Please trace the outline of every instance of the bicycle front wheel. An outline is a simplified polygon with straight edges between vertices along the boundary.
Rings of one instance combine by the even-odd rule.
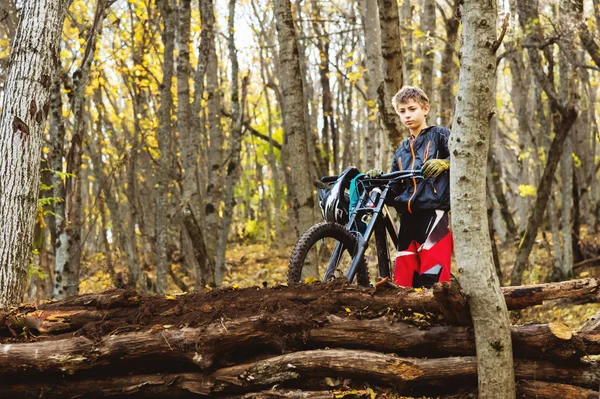
[[[318,280],[328,281],[336,278],[345,277],[352,262],[357,246],[357,239],[342,226],[336,223],[328,222],[322,222],[312,227],[301,236],[292,252],[288,272],[288,285],[300,282],[307,283]],[[359,285],[369,286],[369,275],[363,258],[360,263],[357,272],[357,281]]]

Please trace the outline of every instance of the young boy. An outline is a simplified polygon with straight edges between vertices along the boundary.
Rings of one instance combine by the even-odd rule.
[[[408,179],[395,190],[397,195],[394,201],[395,208],[399,211],[401,223],[399,234],[399,241],[394,270],[394,281],[401,286],[428,287],[439,281],[450,281],[451,254],[453,249],[453,242],[449,227],[448,212],[450,208],[449,183],[449,156],[448,141],[450,132],[447,128],[427,125],[426,117],[430,109],[429,100],[424,91],[416,87],[404,86],[392,99],[393,106],[404,124],[410,131],[410,137],[403,141],[394,156],[391,172],[406,170],[422,169],[425,179]],[[379,171],[374,170],[366,173],[372,175]]]

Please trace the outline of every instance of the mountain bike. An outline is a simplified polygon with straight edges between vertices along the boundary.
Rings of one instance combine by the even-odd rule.
[[[405,179],[423,179],[422,170],[408,170],[384,174],[374,178],[360,174],[356,168],[350,167],[338,176],[328,176],[320,179],[329,185],[319,191],[319,202],[325,221],[312,226],[298,240],[291,254],[288,272],[288,284],[303,282],[307,283],[320,280],[325,282],[338,278],[345,277],[351,284],[355,278],[360,286],[369,286],[370,282],[366,256],[370,241],[374,234],[378,273],[381,278],[391,277],[388,235],[396,249],[398,242],[398,234],[386,204],[390,203],[395,195],[393,187],[402,184]],[[350,209],[351,198],[354,194],[354,206]]]

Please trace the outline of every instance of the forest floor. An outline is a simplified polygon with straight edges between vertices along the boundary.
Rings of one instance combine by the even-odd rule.
[[[286,284],[288,261],[293,246],[289,244],[271,246],[261,243],[248,243],[238,242],[231,245],[227,253],[227,273],[224,280],[224,287],[181,295],[174,286],[166,297],[151,295],[140,295],[132,290],[108,291],[98,295],[103,289],[92,290],[93,285],[88,285],[87,294],[57,303],[49,301],[30,311],[45,313],[46,317],[55,313],[101,307],[110,315],[81,324],[76,331],[66,330],[54,335],[43,335],[35,338],[24,335],[15,336],[6,328],[0,328],[0,343],[13,343],[28,340],[42,341],[81,336],[97,341],[108,335],[142,331],[148,329],[159,331],[175,328],[208,326],[217,323],[224,323],[265,312],[274,315],[289,315],[296,312],[305,316],[292,327],[271,327],[283,341],[291,340],[312,321],[332,315],[362,319],[376,318],[381,315],[381,310],[376,308],[352,309],[341,306],[327,294],[343,281],[326,284],[314,284],[310,287],[301,285],[285,290],[281,287]],[[576,331],[587,318],[600,311],[600,304],[577,304],[572,301],[558,300],[524,310],[511,312],[512,324],[561,322]],[[553,259],[551,237],[539,239],[534,248],[523,284],[533,284],[550,281]],[[422,328],[446,324],[439,315],[408,312],[396,312],[393,316],[404,322]],[[517,243],[508,243],[498,248],[503,272],[503,285],[508,285],[512,265],[514,261]],[[587,235],[584,240],[585,256],[591,258],[599,257],[600,235]],[[597,262],[587,267],[578,268],[574,278],[600,277],[600,268]],[[310,291],[316,291],[319,299],[312,302],[298,301]],[[377,397],[390,398],[407,398],[379,392]],[[384,283],[377,291],[389,289]],[[263,287],[269,287],[267,298],[264,291]],[[5,324],[0,313],[0,326]]]
[[[274,287],[286,284],[288,263],[293,247],[293,243],[281,240],[274,245],[260,242],[250,242],[238,241],[230,244],[226,256],[226,266],[227,270],[223,283],[225,287],[233,288],[264,287]],[[562,301],[549,301],[543,305],[517,312],[511,312],[513,324],[561,322],[574,329],[578,329],[586,319],[600,311],[600,304],[585,304],[579,305]],[[545,237],[539,236],[530,257],[530,263],[523,278],[523,284],[537,284],[551,281],[550,277],[553,262],[552,245],[552,236],[548,233]],[[510,272],[515,259],[518,242],[507,242],[498,246],[504,286],[510,284]],[[109,274],[101,270],[82,281],[80,293],[96,293],[104,291],[112,285]],[[582,242],[585,258],[596,258],[600,256],[600,233],[594,234],[585,233]],[[581,268],[577,268],[574,278],[600,277],[600,261]],[[184,276],[180,271],[181,264],[174,264],[174,271],[179,274],[189,287],[193,287],[190,276]],[[170,280],[169,293],[182,293]],[[375,275],[375,270],[371,270],[371,276]],[[453,259],[453,273],[456,267]]]
[[[228,271],[223,284],[240,288],[256,286],[271,287],[286,283],[288,262],[293,245],[273,247],[258,243],[253,244],[237,243],[232,245],[227,254],[227,263]],[[558,300],[548,302],[542,305],[516,312],[511,312],[512,324],[561,322],[574,329],[578,329],[585,320],[592,316],[600,310],[600,304],[576,304]],[[551,281],[550,277],[553,260],[551,235],[547,234],[545,238],[540,235],[530,257],[530,263],[523,279],[523,285],[542,283]],[[507,243],[499,245],[500,262],[503,273],[503,285],[510,285],[510,272],[515,259],[517,243]],[[584,236],[582,246],[587,257],[598,257],[600,249],[600,234],[588,234]],[[577,269],[574,278],[595,277],[600,277],[600,261],[587,267]],[[455,269],[455,262],[453,258],[453,269]]]

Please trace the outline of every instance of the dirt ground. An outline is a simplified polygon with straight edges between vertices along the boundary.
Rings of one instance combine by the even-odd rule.
[[[296,317],[295,326],[299,332],[329,315],[336,315],[361,319],[378,317],[384,314],[423,328],[444,323],[441,316],[427,313],[417,313],[402,311],[385,306],[368,306],[352,309],[339,303],[335,293],[347,284],[343,279],[327,284],[316,282],[310,285],[236,288],[230,287],[178,295],[144,295],[132,290],[112,290],[99,294],[86,294],[55,303],[49,302],[38,306],[24,305],[7,312],[0,312],[0,343],[30,340],[50,340],[78,336],[99,339],[104,335],[146,330],[150,328],[162,329],[166,326],[175,328],[200,327],[216,322],[221,322],[264,314]],[[43,318],[47,326],[53,323],[70,323],[72,328],[62,329],[59,334],[47,334],[35,330],[28,334],[22,334],[15,317],[32,319]],[[380,293],[386,290],[398,290],[390,285],[382,285],[375,290]],[[280,331],[283,337],[291,331]],[[93,316],[100,313],[103,317]]]

